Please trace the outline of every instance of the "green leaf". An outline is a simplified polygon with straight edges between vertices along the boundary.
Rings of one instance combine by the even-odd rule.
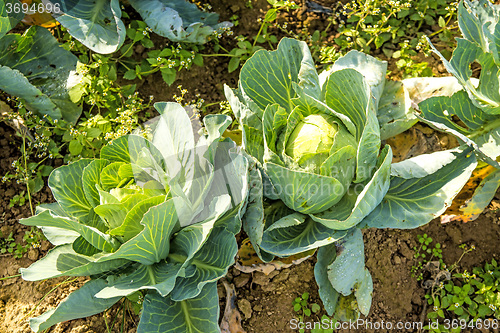
[[[49,31],[44,28],[33,26],[23,36],[16,34],[9,34],[0,39],[0,49],[4,50],[0,56],[0,76],[4,79],[0,80],[0,89],[7,93],[21,98],[27,109],[42,116],[47,115],[54,119],[63,119],[74,124],[81,114],[82,108],[70,101],[69,91],[79,80],[78,74],[75,73],[78,59],[70,52],[63,49]],[[29,47],[20,49],[20,45],[24,42],[28,43]]]
[[[238,68],[240,64],[240,58],[238,57],[232,57],[230,61],[229,60],[228,68],[228,72],[230,73],[238,69]]]
[[[413,126],[418,120],[415,116],[411,107],[411,100],[408,90],[402,82],[392,81],[387,81],[383,91],[378,105],[377,118],[380,125],[380,130],[381,140],[384,140],[401,133]]]
[[[298,213],[293,213],[284,216],[274,222],[268,229],[264,231],[261,248],[272,254],[280,256],[288,256],[326,245],[334,242],[342,238],[346,235],[346,231],[338,231],[327,228],[322,224],[315,221],[305,215]]]
[[[152,265],[138,265],[134,271],[130,274],[121,276],[97,293],[96,293],[95,297],[100,298],[110,298],[127,296],[139,290],[154,290],[161,294],[160,295],[165,296],[171,292],[175,284],[176,278],[181,272],[182,265],[179,263],[169,263],[162,261]]]
[[[165,83],[170,86],[171,85],[175,82],[176,76],[176,72],[175,70],[170,68],[162,67],[160,70],[162,77]]]
[[[339,294],[337,290],[335,290],[329,280],[328,275],[328,268],[336,258],[336,248],[335,244],[330,244],[319,248],[317,256],[317,260],[316,264],[314,268],[314,273],[316,281],[318,285],[318,292],[321,299],[324,307],[329,316],[332,316],[335,312],[339,298]]]
[[[346,230],[351,228],[359,223],[374,209],[378,206],[389,189],[392,155],[392,151],[389,146],[386,146],[379,157],[378,169],[370,180],[366,185],[359,184],[353,185],[340,201],[330,208],[322,212],[315,214],[310,214],[311,218],[317,222],[324,224],[328,228],[339,230]],[[363,190],[357,190],[359,186]]]
[[[172,301],[169,296],[165,297],[161,297],[158,293],[154,292],[148,293],[145,299],[138,329],[139,332],[152,332],[157,331],[161,326],[161,333],[191,332],[195,333],[214,333],[221,332],[218,325],[219,307],[217,288],[216,283],[210,283],[205,286],[200,294],[195,298],[177,302]]]
[[[397,175],[392,177],[390,188],[382,201],[361,223],[361,227],[392,228],[410,229],[423,225],[443,213],[468,180],[477,163],[474,155],[470,154],[470,151],[449,150],[415,157],[393,165],[393,172]]]
[[[56,200],[64,211],[68,214],[78,219],[86,220],[92,207],[86,198],[83,187],[82,175],[86,166],[91,163],[91,159],[83,159],[68,165],[62,166],[54,170],[49,177],[48,184]]]
[[[223,228],[215,228],[201,248],[187,264],[195,269],[193,276],[183,278],[178,280],[170,296],[173,301],[181,301],[198,296],[205,285],[211,282],[215,282],[226,274],[228,269],[234,262],[234,258],[239,250],[233,233],[222,227]],[[175,259],[179,256],[168,256]],[[222,247],[225,250],[221,251]]]
[[[60,322],[81,318],[89,317],[106,310],[119,301],[121,297],[116,297],[108,299],[99,299],[94,296],[97,292],[107,286],[106,280],[102,279],[96,279],[86,283],[79,289],[73,292],[54,309],[48,311],[40,316],[30,319],[30,328],[36,332],[41,332]]]
[[[125,243],[114,253],[105,260],[120,258],[139,262],[145,265],[149,265],[157,263],[166,258],[170,250],[170,239],[172,235],[179,227],[179,223],[176,208],[183,204],[177,197],[150,208],[144,216],[141,223],[145,227],[139,234]]]
[[[125,39],[126,31],[125,27],[121,19],[121,12],[120,5],[118,0],[98,0],[90,1],[79,1],[63,11],[59,15],[55,15],[57,21],[61,23],[68,31],[72,36],[94,52],[105,54],[109,54],[118,50],[122,45]]]
[[[155,33],[172,41],[177,42],[184,42],[200,44],[205,43],[214,32],[221,28],[231,26],[229,22],[218,23],[218,14],[201,11],[195,4],[181,0],[130,0],[129,2],[140,15],[146,23]]]
[[[304,89],[304,92],[313,97],[319,98],[320,94],[320,89],[319,82],[312,57],[306,43],[291,39],[283,38],[280,42],[276,51],[258,51],[249,59],[245,63],[241,70],[240,77],[241,88],[255,103],[259,107],[263,110],[270,104],[277,103],[290,113],[292,109],[291,99],[295,98],[296,94],[292,86],[292,82],[298,83],[300,87]]]
[[[37,261],[27,268],[21,268],[20,271],[24,280],[31,281],[37,281],[62,276],[83,276],[94,275],[111,271],[122,267],[128,262],[125,260],[104,260],[110,254],[98,253],[91,257],[79,254],[74,251],[71,244],[60,245],[50,250],[46,256]],[[102,262],[97,261],[102,260]]]
[[[26,219],[21,220],[22,224],[31,226],[56,227],[77,232],[93,246],[99,250],[107,252],[113,252],[119,248],[120,243],[112,237],[102,232],[97,229],[66,217],[60,217],[53,215],[48,209],[36,215]]]
[[[100,197],[98,189],[97,190],[96,185],[100,185],[100,177],[103,170],[108,164],[109,166],[109,161],[101,159],[95,159],[91,162],[84,168],[82,176],[82,183],[85,197],[94,208],[100,204]]]
[[[83,149],[83,147],[81,143],[77,140],[72,140],[69,145],[69,150],[72,155],[75,156],[79,155]]]
[[[305,172],[292,170],[274,163],[265,163],[264,167],[268,174],[280,198],[287,206],[296,211],[306,214],[314,214],[325,210],[329,208],[340,200],[345,190],[342,184],[336,178]]]
[[[371,92],[370,87],[364,78],[362,74],[353,69],[347,68],[332,73],[327,79],[323,87],[323,94],[326,104],[333,109],[348,116],[355,125],[356,129],[356,138],[358,142],[357,152],[356,183],[370,178],[377,160],[380,147],[380,130],[376,115],[376,111]]]
[[[23,19],[24,15],[22,12],[18,12],[12,11],[9,14],[6,4],[8,3],[13,4],[17,2],[10,0],[0,0],[0,39],[8,32],[12,29]]]

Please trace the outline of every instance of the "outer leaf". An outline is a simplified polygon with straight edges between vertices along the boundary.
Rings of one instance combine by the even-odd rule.
[[[32,111],[41,115],[48,115],[55,119],[63,119],[73,124],[79,118],[82,108],[71,102],[68,94],[69,90],[78,82],[79,78],[75,72],[78,59],[70,52],[63,49],[47,29],[36,26],[32,26],[23,36],[16,34],[10,34],[0,39],[0,49],[4,50],[0,56],[0,89],[12,95],[17,96],[23,99],[28,110]],[[31,46],[22,48],[22,44]]]
[[[107,286],[106,280],[100,279],[96,279],[88,282],[79,289],[70,294],[69,296],[54,309],[48,311],[40,316],[30,319],[30,327],[36,332],[40,332],[60,322],[81,318],[88,317],[106,310],[119,301],[121,297],[116,297],[108,299],[99,299],[94,296],[97,292]]]
[[[362,184],[357,184],[351,187],[341,201],[327,210],[319,213],[310,215],[312,219],[325,225],[326,227],[337,230],[346,230],[351,228],[360,222],[374,209],[378,206],[388,191],[390,183],[390,176],[392,156],[392,150],[387,145],[379,158],[379,162],[378,169],[370,180],[366,185]],[[360,191],[356,189],[359,187],[363,189]]]
[[[189,266],[194,266],[195,270],[193,275],[187,278],[179,278],[170,296],[173,301],[180,301],[195,297],[199,295],[205,285],[211,282],[215,282],[226,274],[229,267],[234,263],[234,259],[238,251],[238,247],[233,233],[224,228],[217,228],[212,231],[210,236],[199,251],[194,256],[189,262]],[[224,248],[223,252],[220,248]]]
[[[449,97],[436,97],[430,98],[420,103],[419,106],[425,119],[433,123],[439,123],[445,126],[444,130],[450,132],[454,131],[466,136],[472,141],[473,146],[482,158],[483,153],[487,157],[485,161],[497,167],[499,166],[494,162],[500,154],[500,118],[491,116],[475,106],[464,91],[460,91]],[[452,116],[457,116],[466,127],[461,126],[457,124],[452,120]],[[464,137],[458,136],[459,140]]]
[[[468,180],[477,163],[474,155],[470,155],[470,150],[459,153],[455,151],[447,151],[428,154],[426,158],[404,160],[406,171],[403,175],[407,179],[399,177],[392,177],[389,190],[380,204],[361,222],[361,227],[394,228],[408,229],[415,228],[427,223],[444,212],[451,202]],[[428,168],[428,164],[444,165],[442,168],[432,173],[427,173],[434,168]],[[414,174],[422,175],[426,173],[427,175],[419,178],[409,178]],[[441,161],[452,161],[445,166]],[[409,167],[420,171],[409,171]]]
[[[69,33],[83,44],[92,50],[98,53],[108,54],[117,51],[124,42],[126,33],[125,27],[121,19],[121,12],[120,5],[118,0],[60,0],[62,12],[59,16],[55,15],[56,19],[63,26],[68,29]]]
[[[124,260],[115,260],[96,262],[100,259],[105,258],[110,254],[97,254],[91,257],[78,254],[72,248],[72,244],[65,244],[54,248],[43,258],[37,261],[27,268],[20,268],[23,279],[30,281],[37,281],[62,276],[83,276],[94,275],[111,271],[122,267],[128,262]]]
[[[205,286],[200,294],[196,298],[174,303],[169,297],[162,297],[158,294],[154,292],[147,295],[143,304],[143,309],[138,329],[138,332],[147,332],[178,333],[182,332],[197,333],[215,333],[220,332],[218,325],[219,307],[216,282],[205,285]]]
[[[25,225],[44,227],[56,227],[77,232],[85,238],[92,246],[101,251],[113,252],[120,247],[120,243],[112,237],[102,232],[97,229],[78,222],[65,217],[60,217],[52,215],[50,211],[46,210],[46,211],[26,219],[21,220],[21,223]]]
[[[317,255],[317,262],[314,268],[315,279],[317,283],[318,287],[318,292],[325,308],[329,316],[332,316],[336,309],[339,298],[339,293],[333,287],[328,277],[328,268],[336,258],[336,248],[335,244],[330,244],[319,248]]]
[[[272,260],[274,256],[267,253],[260,248],[264,231],[265,224],[264,219],[263,194],[263,187],[261,171],[255,167],[250,169],[249,176],[249,186],[248,201],[245,214],[242,216],[243,228],[248,235],[255,251],[261,260],[267,262]]]
[[[346,231],[338,231],[327,228],[322,224],[318,223],[304,215],[299,213],[295,213],[283,217],[266,230],[265,230],[262,241],[261,248],[272,254],[280,256],[288,256],[326,245],[334,242],[342,238],[346,235]]]
[[[381,139],[384,140],[403,132],[413,126],[418,120],[415,116],[411,107],[411,102],[410,95],[404,84],[402,82],[388,81],[386,83],[378,105],[377,118],[380,125],[380,131]]]
[[[84,168],[82,176],[82,183],[85,197],[88,201],[94,208],[100,204],[100,197],[98,189],[96,188],[96,184],[100,186],[100,176],[102,171],[109,163],[109,161],[101,159],[96,159],[91,162]]]
[[[291,39],[283,38],[280,42],[276,51],[268,51],[262,50],[255,53],[245,64],[242,68],[240,75],[240,80],[243,91],[256,103],[258,107],[264,110],[268,104],[272,104],[277,103],[289,112],[292,110],[291,99],[297,96],[291,82],[298,83],[308,95],[319,98],[319,82],[312,58],[306,43]]]
[[[322,86],[330,75],[334,72],[347,68],[352,68],[364,75],[366,81],[371,89],[372,95],[375,99],[375,105],[377,105],[380,98],[383,93],[386,80],[385,78],[387,70],[387,62],[378,60],[371,56],[355,50],[351,50],[345,55],[339,58],[334,64],[331,69],[320,74],[320,81]]]
[[[149,265],[140,265],[130,274],[118,278],[100,291],[94,297],[101,298],[110,298],[127,296],[139,290],[144,290],[148,289],[157,291],[160,295],[165,296],[171,292],[175,284],[175,280],[180,273],[182,265],[179,263],[168,263],[162,260],[160,263]]]
[[[359,229],[355,228],[349,234],[337,243],[337,252],[335,260],[328,266],[327,273],[330,282],[333,288],[345,296],[347,296],[351,294],[357,284],[358,284],[365,279],[364,246],[362,233]]]
[[[62,166],[54,170],[49,177],[48,184],[55,198],[65,212],[70,215],[78,219],[86,220],[92,207],[85,196],[82,179],[82,175],[86,166],[90,164],[91,160],[89,159],[83,159],[68,165]]]
[[[184,0],[130,0],[130,3],[154,32],[175,42],[184,42],[204,44],[213,33],[220,28],[232,26],[229,22],[217,24],[218,20],[218,14],[203,12],[194,4]]]

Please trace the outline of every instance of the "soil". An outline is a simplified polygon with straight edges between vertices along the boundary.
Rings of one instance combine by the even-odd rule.
[[[366,266],[372,274],[374,285],[373,302],[369,315],[365,318],[367,322],[418,322],[425,318],[425,291],[417,280],[411,276],[414,252],[413,247],[417,245],[417,235],[425,233],[443,245],[443,259],[449,265],[458,261],[463,251],[459,247],[460,243],[477,248],[460,261],[458,271],[469,270],[494,258],[500,260],[499,240],[500,236],[500,197],[499,194],[475,222],[441,224],[438,219],[416,230],[364,230]],[[313,272],[315,259],[311,257],[300,264],[265,275],[261,272],[243,273],[233,266],[225,278],[236,287],[237,307],[241,314],[243,330],[247,332],[299,332],[291,328],[290,321],[297,317],[292,305],[293,300],[305,292],[309,293],[309,304],[316,303],[321,305]],[[39,282],[24,281],[19,277],[5,278],[19,274],[19,268],[27,267],[46,253],[52,245],[43,240],[39,249],[31,249],[18,260],[11,255],[0,255],[0,280],[0,298],[0,333],[30,333],[28,318],[39,315],[56,305],[85,282],[85,278],[71,279],[60,278]],[[237,86],[239,71],[227,74],[228,57],[205,57],[205,67],[192,66],[192,70],[180,72],[177,81],[170,87],[164,84],[159,73],[149,76],[143,81],[137,81],[140,93],[144,96],[154,95],[156,101],[171,101],[174,94],[179,94],[178,85],[188,90],[185,100],[195,99],[198,93],[208,104],[225,100],[222,85]],[[239,25],[233,29],[235,35],[255,36],[258,30],[257,19],[263,17],[268,5],[266,0],[251,0],[252,8],[245,7],[246,1],[210,0],[213,10],[221,14],[221,20],[227,20],[234,15],[239,15]],[[11,199],[26,188],[20,184],[0,182],[0,229],[4,237],[12,233],[17,243],[23,243],[24,233],[30,229],[18,223],[19,219],[31,216],[30,205],[9,207]],[[104,314],[59,324],[50,329],[49,333],[92,333],[119,332],[123,317],[120,302]],[[13,171],[11,163],[19,158],[22,143],[13,130],[4,123],[0,123],[0,176]],[[305,13],[304,6],[301,10],[279,17],[295,25],[299,31],[305,24],[312,30],[325,28],[327,18],[319,14]],[[418,153],[426,152],[427,146],[438,149],[447,146],[442,143],[443,136],[427,133],[425,126],[408,133],[409,137],[425,138],[431,144],[419,149]],[[124,321],[123,332],[135,333],[139,317],[128,313]],[[53,200],[49,187],[33,195],[33,206]],[[437,76],[445,73],[444,68],[435,57],[419,57],[419,61],[429,61]],[[399,74],[393,61],[379,53],[375,55],[389,62],[389,68],[397,79]],[[224,289],[221,282],[219,288],[221,315],[223,314],[226,300]],[[339,1],[333,0],[316,0],[323,6],[335,8]],[[346,329],[339,332],[375,332],[371,329]],[[307,320],[316,321],[324,314],[322,310]],[[417,332],[417,329],[406,329],[399,332]],[[211,107],[208,112],[218,111],[217,107]],[[376,332],[388,332],[382,329]]]

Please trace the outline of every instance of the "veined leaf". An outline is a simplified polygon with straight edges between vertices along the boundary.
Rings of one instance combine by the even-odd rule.
[[[123,267],[128,262],[125,260],[102,260],[111,254],[99,253],[91,257],[79,254],[74,251],[71,244],[64,244],[56,247],[50,250],[46,256],[37,261],[27,268],[21,268],[20,271],[24,280],[31,281],[37,281],[62,276],[86,276],[109,272]],[[98,262],[100,258],[103,262]]]
[[[195,298],[177,302],[172,301],[170,297],[161,297],[158,293],[154,292],[148,293],[143,304],[143,308],[138,329],[138,332],[154,332],[161,328],[161,333],[176,333],[180,332],[201,333],[215,333],[220,332],[218,325],[219,307],[216,283],[210,283],[205,285],[200,294]]]
[[[194,4],[184,0],[129,0],[130,3],[154,32],[175,42],[185,42],[201,44],[205,43],[212,34],[218,29],[231,26],[229,22],[218,23],[218,14],[214,13],[209,13],[202,11]]]
[[[107,54],[112,53],[118,50],[125,40],[126,30],[121,18],[121,12],[119,0],[59,0],[61,7],[61,14],[54,14],[57,21],[66,28],[71,35],[93,51],[98,53]]]
[[[468,180],[477,163],[475,156],[468,150],[462,151],[447,151],[428,154],[427,158],[411,159],[402,162],[408,167],[419,169],[419,178],[410,178],[410,175],[416,175],[415,171],[405,173],[403,178],[397,176],[392,177],[390,188],[381,203],[361,222],[360,227],[392,228],[410,229],[423,225],[443,213]],[[427,164],[445,165],[431,174],[432,168],[427,168]],[[451,161],[445,164],[439,161]],[[427,172],[426,177],[422,175]]]
[[[106,280],[102,279],[96,279],[88,282],[79,289],[71,294],[54,309],[48,311],[40,316],[30,319],[30,327],[36,332],[41,332],[60,322],[81,318],[88,317],[106,310],[119,301],[122,297],[117,297],[106,299],[99,299],[94,296],[97,292],[107,286]]]
[[[0,0],[0,39],[9,31],[12,29],[23,19],[24,15],[22,12],[13,11],[9,13],[6,11],[8,10],[6,5],[7,3],[14,4],[19,2],[15,0]]]
[[[306,43],[291,39],[283,38],[280,42],[276,51],[268,51],[262,50],[257,52],[249,59],[241,69],[240,80],[242,89],[256,104],[260,108],[264,110],[268,104],[278,104],[284,108],[289,112],[292,110],[291,99],[295,98],[296,94],[293,88],[292,82],[298,83],[301,88],[309,95],[318,99],[320,96],[320,89],[318,76],[310,53]]]
[[[23,36],[16,34],[9,34],[0,39],[0,49],[4,50],[0,56],[0,89],[23,100],[27,109],[41,115],[47,115],[54,119],[63,119],[74,124],[80,116],[82,108],[70,101],[69,91],[80,79],[76,72],[77,58],[70,52],[62,48],[48,30],[44,28],[33,26]],[[24,43],[30,47],[20,47]]]

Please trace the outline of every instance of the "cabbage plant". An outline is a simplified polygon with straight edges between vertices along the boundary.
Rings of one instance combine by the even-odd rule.
[[[180,105],[173,103],[155,103],[161,114],[160,120],[155,124],[154,135],[148,139],[138,135],[123,136],[113,141],[102,149],[100,158],[81,160],[54,170],[49,177],[49,186],[57,202],[38,206],[36,216],[21,220],[22,224],[40,227],[48,239],[55,247],[43,258],[21,271],[24,280],[35,281],[62,276],[90,276],[90,280],[71,294],[54,309],[30,320],[30,327],[38,333],[59,322],[94,315],[109,308],[123,297],[139,292],[145,297],[137,332],[218,332],[219,305],[216,284],[218,279],[225,275],[237,252],[235,234],[239,232],[241,224],[240,217],[247,191],[247,160],[238,151],[234,141],[220,137],[231,121],[227,116],[215,115],[204,117],[205,132],[200,135],[193,131],[189,117]]]
[[[125,41],[126,29],[121,19],[122,15],[120,0],[44,0],[44,3],[49,3],[57,7],[58,11],[53,14],[56,20],[67,29],[71,35],[93,51],[106,54],[116,52]],[[199,9],[195,4],[185,0],[128,0],[127,2],[140,14],[143,19],[154,32],[175,42],[186,42],[200,44],[206,43],[208,37],[221,28],[230,27],[232,23],[226,22],[218,23],[218,14],[205,12]]]
[[[469,216],[473,219],[481,213],[491,201],[500,186],[500,166],[498,162],[500,154],[500,104],[499,81],[500,59],[498,45],[500,38],[500,6],[492,4],[486,0],[471,2],[466,0],[460,2],[458,14],[458,23],[464,38],[457,38],[457,45],[449,62],[434,48],[435,53],[439,55],[452,78],[439,78],[443,82],[457,81],[461,87],[460,91],[444,96],[429,98],[419,103],[419,108],[424,121],[437,129],[447,132],[456,136],[458,140],[474,148],[475,153],[482,161],[479,167],[486,176],[475,190],[474,194],[461,210],[463,215]],[[473,62],[477,62],[482,66],[479,79],[472,78],[472,73],[470,66]]]
[[[476,164],[476,159],[467,146],[419,156],[397,163],[392,163],[392,148],[382,144],[381,138],[408,128],[415,120],[407,115],[411,112],[402,83],[385,82],[386,63],[353,50],[335,63],[331,70],[318,75],[306,43],[284,38],[275,51],[259,51],[248,60],[242,68],[237,90],[226,87],[226,96],[242,128],[244,149],[253,159],[254,167],[250,174],[249,202],[243,221],[243,226],[259,256],[265,261],[270,261],[275,256],[283,257],[318,248],[315,277],[319,287],[319,294],[328,313],[343,321],[369,312],[373,287],[372,278],[365,265],[362,229],[371,227],[409,229],[421,226],[443,213],[468,179]]]

